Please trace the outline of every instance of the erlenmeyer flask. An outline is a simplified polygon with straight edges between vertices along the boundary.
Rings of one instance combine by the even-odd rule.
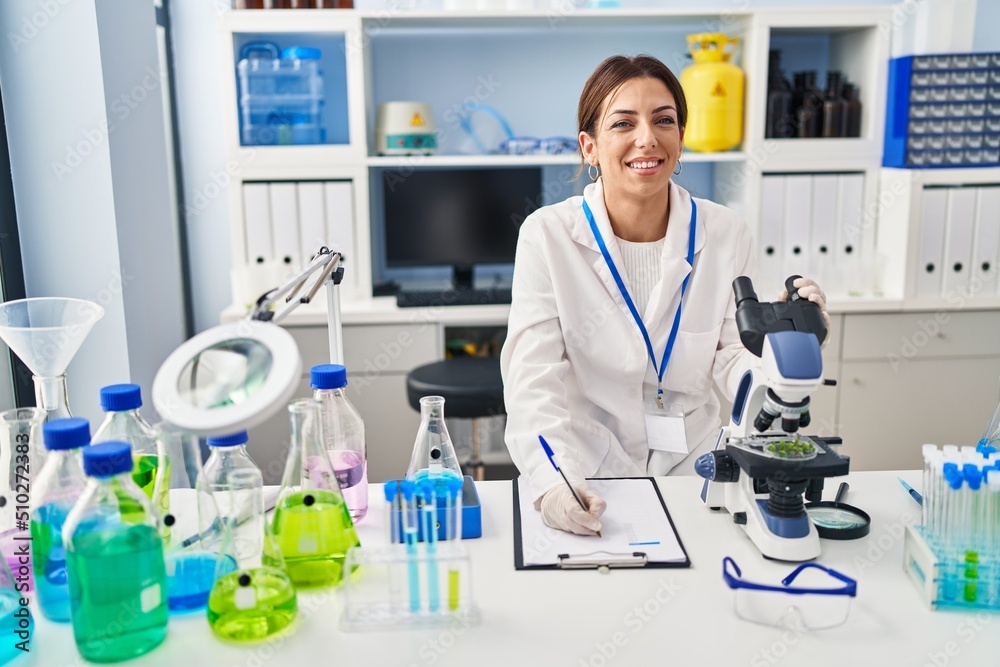
[[[85,300],[65,298],[30,298],[0,303],[0,337],[33,373],[37,407],[46,411],[46,421],[72,416],[68,404],[65,371],[93,326],[104,314],[104,309],[98,304]]]
[[[196,484],[202,465],[199,439],[195,436],[177,431],[164,421],[153,427],[158,446],[166,455],[170,471],[170,497],[172,512],[164,515],[162,532],[167,578],[167,592],[169,609],[175,613],[196,610],[205,606],[216,577],[222,540],[222,526],[214,497],[208,489],[197,489]],[[236,569],[235,562],[229,561],[228,573]]]
[[[1000,400],[998,400],[989,423],[986,428],[983,435],[978,444],[981,446],[1000,446],[1000,417]]]
[[[435,484],[437,497],[446,497],[449,479],[462,479],[462,471],[446,426],[444,416],[444,398],[439,396],[428,396],[420,399],[421,411],[421,421],[406,477],[418,483],[428,480]]]
[[[208,620],[214,632],[222,638],[237,641],[257,641],[284,630],[294,621],[297,611],[296,591],[285,569],[284,560],[264,520],[263,493],[258,487],[256,492],[241,494],[239,503],[219,503],[219,507],[237,507],[236,514],[222,513],[223,538],[214,583],[208,601]],[[251,470],[242,469],[230,472],[234,490],[225,493],[236,494],[236,489],[254,489],[260,477]]]
[[[289,406],[291,429],[291,444],[273,520],[273,531],[285,560],[289,575],[296,586],[322,586],[336,584],[342,580],[347,549],[360,543],[322,439],[320,403],[314,400],[294,400]]]

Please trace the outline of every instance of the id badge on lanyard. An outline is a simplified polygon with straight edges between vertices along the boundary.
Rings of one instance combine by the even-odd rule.
[[[662,381],[675,343],[680,321],[684,296],[690,277],[690,271],[682,283],[681,296],[661,363],[657,366],[649,334],[608,251],[589,206],[584,199],[583,210],[607,265],[642,335],[658,381],[656,395],[648,397],[644,396],[643,403],[648,445],[651,449],[683,454],[689,453],[684,424],[684,413],[681,404],[663,402]],[[693,271],[693,263],[697,209],[695,202],[692,198],[687,259],[689,266]]]

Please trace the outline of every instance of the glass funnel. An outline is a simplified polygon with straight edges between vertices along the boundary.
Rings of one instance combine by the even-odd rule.
[[[447,429],[444,417],[444,398],[439,396],[427,396],[420,399],[421,413],[421,422],[415,442],[410,464],[407,473],[407,478],[417,483],[427,480],[433,483],[436,489],[436,496],[444,498],[447,494],[449,479],[462,479],[462,473],[453,444]]]
[[[0,304],[0,337],[33,373],[36,395],[36,406],[46,411],[46,421],[71,416],[67,396],[65,371],[94,325],[104,314],[104,309],[96,303],[80,299],[43,297],[11,301]]]

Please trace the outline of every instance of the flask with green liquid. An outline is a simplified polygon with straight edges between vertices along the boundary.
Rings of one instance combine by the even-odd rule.
[[[272,530],[284,557],[289,575],[296,586],[305,587],[335,585],[342,582],[347,549],[360,544],[346,503],[323,443],[321,424],[321,407],[319,401],[304,399],[293,401],[289,406],[291,433],[291,445],[273,519]]]
[[[218,502],[223,538],[214,583],[209,597],[207,615],[211,627],[218,636],[233,641],[258,641],[283,631],[293,623],[297,613],[297,601],[295,589],[286,571],[283,557],[264,519],[263,491],[260,473],[244,467],[230,470],[227,476],[228,490],[217,494],[231,496]]]
[[[153,502],[162,516],[169,512],[169,494],[170,462],[161,444],[157,440],[154,430],[137,411],[142,405],[140,386],[133,384],[118,384],[104,387],[100,390],[101,407],[107,414],[91,440],[95,443],[112,440],[128,442],[132,448],[134,459],[133,478],[136,483]]]
[[[74,636],[79,651],[85,659],[95,662],[117,662],[145,654],[160,644],[167,634],[168,610],[163,544],[158,529],[159,513],[132,479],[133,455],[129,443],[110,441],[84,448],[83,468],[88,477],[86,489],[70,512],[63,529]]]

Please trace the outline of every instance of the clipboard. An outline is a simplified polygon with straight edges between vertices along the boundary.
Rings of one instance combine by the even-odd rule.
[[[641,494],[645,499],[655,498],[663,512],[662,516],[656,513],[651,518],[661,526],[657,542],[636,542],[636,548],[629,547],[607,550],[601,549],[603,539],[574,536],[545,528],[546,533],[568,544],[579,540],[579,550],[557,550],[551,563],[540,564],[528,561],[525,556],[524,541],[525,530],[536,530],[541,521],[537,511],[532,508],[533,514],[527,520],[523,517],[518,478],[513,480],[514,554],[515,570],[548,570],[556,569],[569,570],[596,569],[602,572],[608,572],[612,569],[659,568],[690,568],[691,562],[677,532],[669,512],[654,479],[650,477],[588,479],[594,485],[604,483],[629,492]],[[673,557],[665,558],[650,552],[652,548],[641,549],[644,544],[656,544],[660,554],[669,553]],[[604,520],[604,532],[614,534],[614,526],[610,526]],[[647,507],[642,514],[646,516],[651,508]],[[609,513],[612,507],[612,498],[609,502]],[[536,538],[541,539],[541,533],[536,533]],[[647,482],[652,490],[644,486]]]

